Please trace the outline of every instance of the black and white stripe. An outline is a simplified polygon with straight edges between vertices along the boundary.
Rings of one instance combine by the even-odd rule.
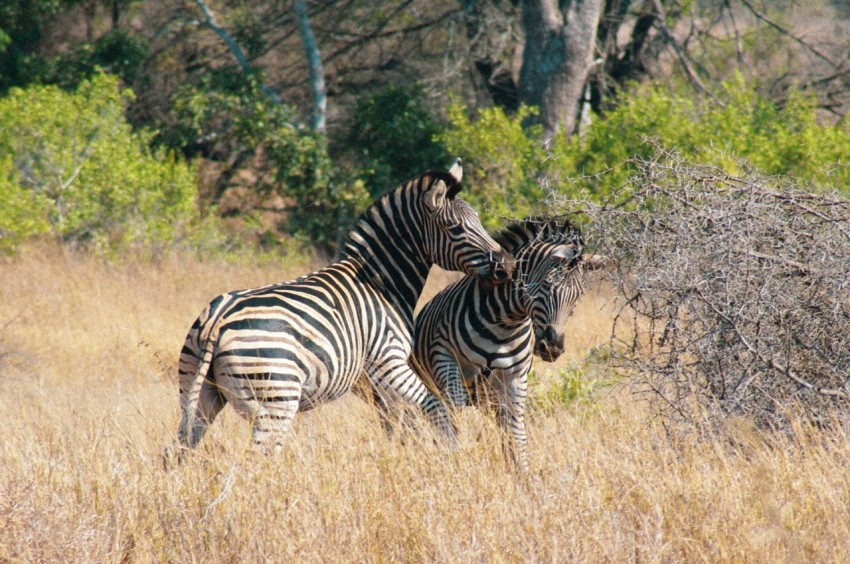
[[[412,346],[413,310],[432,264],[492,281],[506,281],[511,276],[512,260],[485,231],[472,207],[455,197],[460,188],[461,169],[459,159],[450,171],[431,171],[377,199],[361,218],[341,247],[341,257],[329,266],[291,282],[226,293],[214,299],[200,315],[189,332],[181,354],[179,373],[182,416],[178,432],[180,446],[193,448],[227,402],[252,422],[254,443],[280,445],[297,411],[343,396],[364,373],[376,394],[397,396],[425,411],[432,423],[454,442],[454,433],[442,402],[427,390],[407,363]]]
[[[582,253],[584,244],[579,232],[568,223],[530,219],[511,224],[494,237],[505,250],[514,255],[516,262],[513,278],[509,284],[491,285],[467,276],[439,293],[420,311],[415,323],[414,366],[458,407],[477,402],[475,391],[481,386],[495,400],[504,430],[510,432],[513,444],[513,459],[521,471],[527,470],[526,437],[524,417],[528,375],[534,353],[547,361],[555,361],[564,350],[564,325],[583,290],[582,269],[600,267],[599,257]]]

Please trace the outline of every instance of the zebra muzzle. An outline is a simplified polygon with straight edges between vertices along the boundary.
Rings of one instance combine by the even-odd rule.
[[[564,352],[565,335],[562,333],[560,334],[551,327],[547,327],[540,336],[536,336],[536,341],[533,353],[546,362],[552,362],[558,359]]]
[[[492,266],[492,279],[496,282],[506,282],[511,280],[515,265],[515,259],[509,254],[503,251],[489,253]]]

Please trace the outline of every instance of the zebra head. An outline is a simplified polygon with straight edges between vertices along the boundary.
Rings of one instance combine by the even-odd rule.
[[[426,239],[425,246],[433,263],[447,270],[463,272],[483,280],[499,283],[510,281],[514,266],[514,260],[486,231],[481,223],[477,213],[469,204],[456,196],[461,188],[462,169],[461,160],[457,159],[449,171],[430,171],[423,175],[421,203],[424,213]]]
[[[534,353],[546,362],[553,362],[564,352],[565,324],[584,288],[582,270],[599,268],[601,263],[595,255],[584,255],[584,242],[578,229],[568,221],[560,223],[556,220],[542,220],[531,218],[510,224],[495,237],[507,251],[515,254],[517,266],[513,279],[518,299],[531,319],[535,338]]]

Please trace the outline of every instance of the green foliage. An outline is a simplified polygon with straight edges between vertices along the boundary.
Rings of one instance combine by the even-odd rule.
[[[67,7],[75,4],[78,0],[6,0],[0,3],[0,92],[4,92],[12,86],[26,84],[33,81],[32,71],[35,61],[43,61],[41,57],[33,53],[42,35],[42,26],[48,19]]]
[[[592,123],[579,138],[557,137],[544,148],[538,129],[523,129],[522,125],[531,110],[525,108],[512,117],[497,109],[482,110],[475,121],[469,120],[463,107],[456,104],[449,111],[450,127],[441,137],[451,152],[465,157],[470,166],[465,171],[471,175],[471,201],[500,215],[524,216],[545,193],[535,178],[544,178],[553,189],[572,196],[587,195],[600,200],[626,185],[633,171],[623,164],[632,157],[650,157],[654,148],[644,140],[654,138],[661,146],[674,149],[687,160],[720,166],[729,172],[736,173],[741,159],[765,174],[796,176],[822,186],[847,191],[850,186],[850,125],[846,119],[835,126],[818,120],[815,100],[792,91],[782,105],[771,102],[739,78],[722,84],[712,96],[699,100],[681,97],[658,84],[636,85],[622,95],[616,108]]]
[[[43,195],[24,188],[19,184],[17,172],[9,156],[5,156],[0,162],[0,220],[0,252],[7,253],[13,251],[20,243],[29,238],[49,231],[50,226],[47,220],[48,212],[51,202]]]
[[[166,245],[185,237],[188,228],[197,218],[195,171],[162,148],[154,151],[149,148],[151,133],[132,131],[123,114],[124,104],[132,97],[129,91],[119,91],[116,78],[108,75],[98,75],[82,83],[75,93],[67,93],[54,86],[33,86],[26,89],[13,88],[7,97],[0,100],[0,155],[9,155],[0,165],[4,210],[0,218],[0,232],[7,247],[30,235],[48,230],[69,242],[92,244],[103,250],[116,249],[135,244]]]
[[[536,113],[535,109],[523,106],[515,115],[509,116],[500,108],[483,109],[479,112],[475,121],[471,120],[463,106],[457,102],[448,107],[449,128],[438,136],[450,153],[464,159],[465,189],[464,198],[483,211],[482,220],[488,227],[495,227],[502,222],[499,217],[519,217],[528,215],[543,197],[545,192],[537,180],[547,169],[547,154],[540,140],[542,129],[538,126],[523,129],[523,123],[530,116]]]
[[[424,169],[441,167],[452,160],[441,141],[434,139],[442,128],[426,107],[422,89],[418,86],[389,86],[375,95],[358,100],[353,111],[353,121],[348,141],[351,146],[362,155],[362,166],[370,194],[374,198],[391,188],[422,173]]]
[[[581,405],[585,406],[594,404],[599,392],[614,385],[616,381],[607,367],[611,351],[607,346],[601,346],[590,350],[581,364],[550,370],[545,370],[540,373],[533,369],[529,374],[529,408],[534,412],[547,414],[567,406]]]
[[[673,148],[685,158],[698,162],[717,165],[732,173],[738,172],[738,162],[742,159],[764,174],[796,176],[824,186],[846,190],[850,183],[850,170],[846,165],[850,160],[850,128],[846,121],[837,125],[825,124],[818,120],[815,100],[792,91],[782,106],[778,105],[765,98],[739,78],[722,84],[713,98],[695,101],[673,95],[659,85],[636,86],[610,114],[594,123],[581,143],[576,144],[576,172],[594,174],[636,155],[648,157],[653,149],[643,141],[646,137],[656,139],[661,146]],[[591,185],[596,195],[606,195],[624,183],[631,170],[622,167]]]
[[[147,41],[120,29],[112,29],[92,42],[74,43],[57,55],[42,54],[38,43],[43,41],[42,28],[47,21],[72,7],[79,0],[14,0],[10,2],[0,3],[0,93],[14,86],[24,87],[29,84],[57,84],[67,89],[75,89],[81,81],[103,71],[118,75],[127,82],[133,82],[150,50]]]
[[[288,203],[289,217],[284,230],[319,247],[331,247],[369,200],[362,181],[348,179],[344,172],[333,167],[327,152],[325,138],[299,125],[294,109],[284,104],[275,103],[261,88],[258,77],[224,72],[208,76],[201,85],[181,88],[175,97],[176,125],[164,130],[160,140],[189,154],[200,154],[215,160],[227,155],[229,163],[214,197],[219,197],[231,184],[231,180],[242,170],[250,170],[255,178],[251,186],[260,196],[281,195]]]
[[[534,369],[529,374],[529,384],[530,392],[528,401],[530,412],[548,414],[564,407],[579,405],[585,406],[594,404],[599,390],[612,386],[612,381],[596,375],[582,367],[571,367],[555,370],[547,370],[540,374]]]
[[[93,42],[77,44],[72,50],[54,57],[41,59],[35,58],[28,59],[33,67],[28,70],[31,77],[41,83],[57,84],[66,89],[73,89],[83,80],[104,71],[121,77],[124,81],[132,83],[136,77],[141,66],[147,56],[149,49],[147,42],[119,29],[115,29],[106,33]]]

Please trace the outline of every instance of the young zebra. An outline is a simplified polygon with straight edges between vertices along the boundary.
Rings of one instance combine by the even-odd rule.
[[[212,300],[191,327],[180,356],[179,383],[182,416],[178,431],[179,446],[193,448],[227,402],[252,423],[254,444],[280,446],[296,412],[341,397],[364,372],[376,393],[395,395],[425,411],[433,424],[453,442],[455,435],[442,402],[426,389],[407,363],[412,346],[413,310],[432,264],[495,282],[509,280],[513,261],[485,231],[472,207],[457,197],[462,173],[459,158],[449,171],[431,171],[382,196],[365,212],[342,245],[341,258],[323,269],[287,283],[226,293]]]
[[[480,402],[476,392],[481,385],[494,396],[503,428],[512,435],[514,463],[522,472],[527,471],[526,436],[524,417],[527,381],[534,354],[549,362],[558,358],[564,350],[564,325],[583,291],[582,270],[601,268],[603,260],[595,255],[583,255],[583,241],[578,231],[567,222],[527,220],[510,224],[495,237],[505,250],[515,256],[516,264],[512,280],[509,284],[494,285],[466,277],[439,292],[420,312],[416,319],[413,365],[422,376],[428,379],[458,407]]]

